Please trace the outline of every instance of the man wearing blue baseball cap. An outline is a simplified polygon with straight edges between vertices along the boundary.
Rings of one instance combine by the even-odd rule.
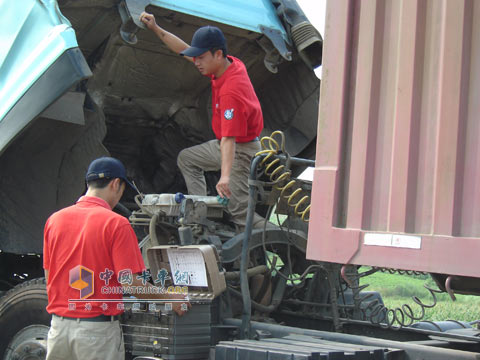
[[[121,360],[125,358],[123,338],[118,316],[124,311],[122,289],[128,285],[130,289],[138,289],[133,295],[143,299],[152,298],[183,298],[176,295],[162,295],[147,291],[153,286],[149,283],[144,284],[136,274],[144,273],[145,267],[134,231],[126,218],[112,211],[119,201],[127,184],[135,188],[127,178],[125,168],[119,160],[111,157],[103,157],[92,161],[86,173],[87,191],[76,203],[51,215],[45,224],[44,235],[43,264],[47,281],[47,291],[48,299],[47,312],[53,315],[47,341],[47,360],[66,359],[76,359],[89,360],[97,359],[112,360]],[[187,309],[189,304],[185,302],[183,307],[177,301],[172,307],[177,314],[182,315]],[[130,279],[128,284],[122,281],[120,275],[128,273]]]
[[[91,162],[87,171],[86,176],[86,180],[87,184],[93,180],[104,179],[108,179],[112,180],[117,178],[122,180],[134,190],[136,190],[135,186],[127,179],[126,172],[124,165],[118,159],[111,157],[101,157]]]
[[[234,222],[242,227],[245,223],[248,201],[248,179],[251,158],[261,149],[258,138],[263,128],[263,117],[261,107],[243,62],[235,57],[227,55],[226,41],[223,33],[217,26],[203,26],[194,33],[190,46],[175,35],[158,26],[153,15],[143,12],[139,19],[161,39],[169,49],[194,63],[201,74],[210,77],[212,90],[212,128],[217,139],[182,150],[178,156],[177,163],[185,179],[189,194],[206,195],[206,186],[204,172],[221,170],[221,176],[215,188],[221,197],[230,199],[228,207]]]

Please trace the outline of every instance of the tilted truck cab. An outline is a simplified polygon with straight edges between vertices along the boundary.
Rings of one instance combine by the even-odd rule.
[[[144,193],[185,191],[185,185],[176,164],[176,156],[182,148],[213,138],[210,122],[211,109],[209,80],[201,75],[190,63],[168,50],[154,34],[137,26],[139,13],[145,9],[155,15],[159,25],[189,42],[195,30],[206,23],[218,25],[226,35],[228,52],[244,61],[262,106],[265,119],[265,135],[276,129],[286,130],[293,155],[305,152],[313,154],[318,108],[319,82],[312,69],[321,62],[321,37],[290,2],[257,0],[246,3],[230,3],[206,1],[199,7],[192,2],[158,1],[55,1],[30,0],[24,3],[7,2],[2,5],[2,32],[8,40],[0,61],[1,96],[0,115],[0,246],[1,252],[25,255],[42,253],[42,233],[45,219],[54,211],[75,201],[84,191],[83,175],[89,162],[96,157],[109,154],[122,160],[138,186]],[[127,193],[127,206],[133,205],[133,193]],[[299,56],[293,34],[302,52]],[[291,32],[296,25],[300,32]]]

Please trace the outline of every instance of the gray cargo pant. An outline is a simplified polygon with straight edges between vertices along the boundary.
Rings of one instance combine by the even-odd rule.
[[[53,315],[47,341],[47,353],[46,360],[123,360],[125,355],[123,336],[119,321],[90,322],[60,317]]]
[[[183,150],[178,154],[177,163],[183,175],[190,195],[206,195],[206,187],[204,171],[218,171],[221,167],[221,162],[220,141],[215,139]],[[243,226],[245,225],[248,202],[248,179],[250,171],[250,164],[251,160],[257,152],[261,150],[260,141],[252,141],[247,143],[236,143],[235,150],[235,156],[230,177],[230,189],[232,194],[228,204],[228,210],[236,224]]]

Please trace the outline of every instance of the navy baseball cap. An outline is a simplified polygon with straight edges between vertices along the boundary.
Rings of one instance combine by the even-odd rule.
[[[119,178],[123,180],[132,188],[136,191],[136,187],[127,179],[126,175],[126,171],[124,166],[121,161],[115,158],[111,157],[102,157],[96,159],[92,161],[88,168],[86,176],[86,181],[89,182],[90,181],[104,178],[111,179]]]
[[[179,54],[183,56],[195,57],[200,55],[213,48],[222,48],[226,49],[226,43],[224,35],[221,30],[217,27],[213,26],[205,26],[198,29],[193,36],[191,46]]]

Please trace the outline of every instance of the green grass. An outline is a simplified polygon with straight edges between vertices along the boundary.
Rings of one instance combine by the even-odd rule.
[[[272,210],[272,213],[269,219],[269,221],[273,223],[278,226],[283,223],[288,216],[287,215],[277,214],[275,212],[275,208],[273,212]]]
[[[433,300],[432,296],[428,290],[424,288],[424,284],[436,289],[437,287],[432,279],[428,276],[413,276],[377,272],[369,276],[362,278],[361,284],[371,284],[365,291],[379,291],[386,306],[391,309],[399,307],[406,303],[410,306],[417,316],[420,312],[420,307],[412,300],[412,296],[417,296],[424,304],[432,304]],[[454,303],[446,293],[436,294],[437,299],[437,303],[435,307],[426,310],[424,320],[436,321],[447,320],[455,320],[471,322],[480,319],[480,297],[468,295],[455,295],[457,299]]]

